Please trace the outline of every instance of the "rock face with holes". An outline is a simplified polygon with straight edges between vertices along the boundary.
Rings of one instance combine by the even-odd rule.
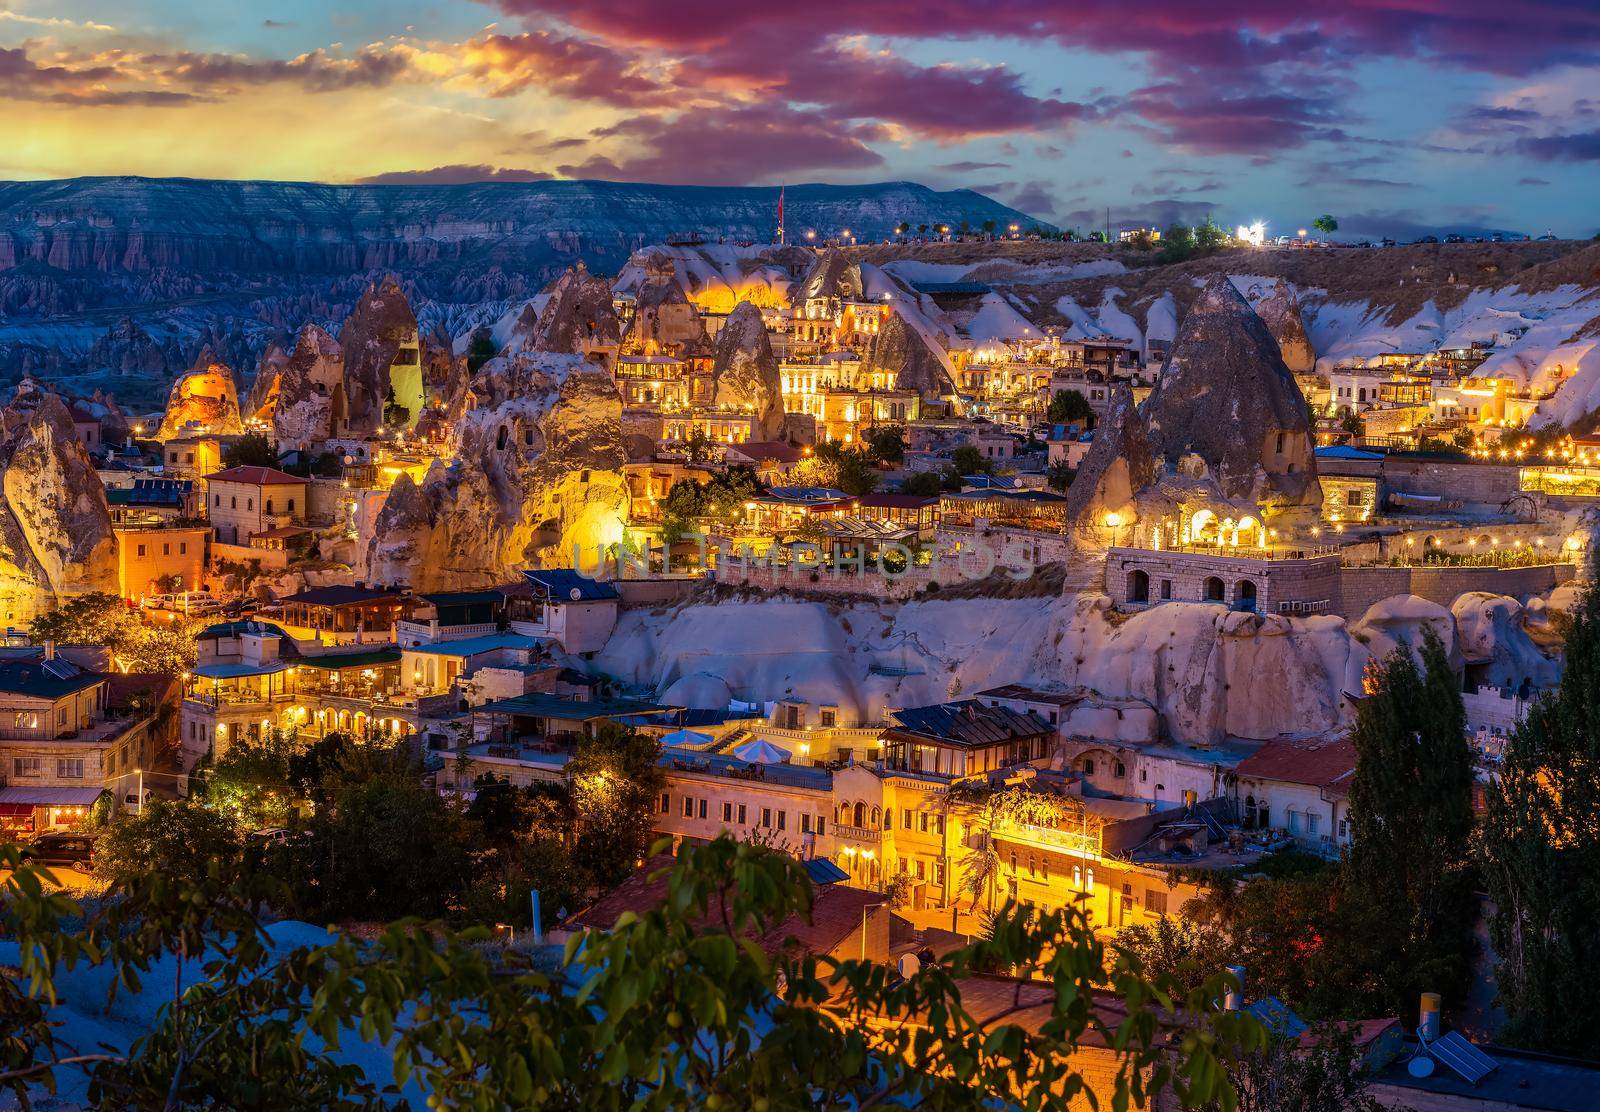
[[[244,430],[234,375],[227,365],[216,360],[209,348],[202,352],[191,369],[173,382],[161,424],[155,438],[164,441],[186,435],[208,434],[221,436],[242,434]]]
[[[420,392],[421,369],[418,362],[418,333],[415,315],[396,278],[391,275],[367,288],[338,334],[344,362],[345,415],[340,420],[339,435],[368,436],[382,428],[392,405],[410,406]],[[417,378],[416,390],[409,389],[404,381],[410,372]],[[403,397],[396,398],[397,386]],[[413,424],[417,414],[409,415]]]
[[[791,304],[802,307],[807,301],[824,299],[829,300],[860,301],[863,297],[864,285],[860,264],[852,262],[839,248],[829,247],[821,252],[790,293]]]
[[[953,396],[955,388],[945,364],[924,335],[900,311],[892,311],[886,316],[878,333],[873,337],[866,361],[871,368],[893,372],[897,389],[916,391],[924,398],[929,400]]]
[[[341,346],[326,330],[309,323],[301,329],[292,352],[279,370],[271,406],[273,432],[280,450],[309,449],[332,437],[336,437],[347,414],[348,400],[345,387],[345,365]]]
[[[1172,464],[1190,456],[1201,462],[1223,498],[1253,503],[1267,512],[1314,511],[1321,503],[1307,406],[1271,332],[1226,276],[1214,276],[1183,320],[1168,363],[1143,410],[1153,450]]]
[[[581,261],[564,273],[547,288],[548,299],[529,328],[524,331],[523,350],[573,354],[583,354],[598,347],[619,344],[622,328],[615,312],[610,283],[589,273]]]
[[[758,427],[754,439],[765,440],[776,439],[783,428],[784,416],[779,368],[760,309],[748,302],[740,302],[728,316],[716,338],[712,377],[713,385],[713,402],[716,406],[751,412],[756,416]]]
[[[116,543],[104,490],[89,458],[75,437],[72,416],[59,398],[26,381],[0,416],[0,616],[8,625],[25,626],[39,613],[76,594],[95,591],[117,592]]]
[[[524,353],[496,358],[482,367],[471,388],[479,403],[456,422],[452,463],[436,462],[419,484],[402,475],[391,490],[376,522],[373,539],[357,562],[370,581],[406,583],[419,590],[477,587],[506,582],[528,566],[571,566],[576,545],[587,567],[594,567],[597,547],[621,542],[628,509],[621,427],[621,397],[604,366],[573,355]]]

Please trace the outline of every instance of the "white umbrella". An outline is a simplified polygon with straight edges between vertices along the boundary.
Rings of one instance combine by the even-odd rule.
[[[733,749],[733,755],[746,762],[764,764],[775,764],[788,762],[791,756],[790,752],[763,738],[759,738]]]
[[[664,735],[661,739],[662,744],[666,746],[702,746],[710,744],[713,740],[712,736],[686,729],[681,729]]]

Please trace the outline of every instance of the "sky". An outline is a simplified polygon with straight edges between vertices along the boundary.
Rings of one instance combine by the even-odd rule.
[[[1589,237],[1600,225],[1600,0],[1088,0],[813,0],[754,5],[705,0],[204,0],[0,0],[0,180],[123,174],[378,183],[585,178],[694,184],[915,181],[937,188],[971,187],[1060,227],[1166,223],[1212,216],[1225,226],[1265,219],[1272,233],[1289,233],[1328,212],[1350,236],[1408,236],[1427,230],[1498,230]]]

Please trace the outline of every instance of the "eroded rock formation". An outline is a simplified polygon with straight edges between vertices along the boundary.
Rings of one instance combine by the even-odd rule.
[[[309,323],[298,334],[294,348],[277,377],[276,397],[272,409],[273,434],[281,449],[309,449],[328,438],[340,435],[348,404],[345,382],[345,367],[341,345],[325,330]]]
[[[1257,306],[1257,312],[1278,345],[1281,357],[1291,373],[1298,374],[1310,373],[1316,365],[1316,353],[1311,344],[1297,294],[1287,281],[1279,281],[1271,295]]]
[[[580,354],[599,346],[620,343],[621,327],[614,308],[610,283],[589,273],[583,262],[578,262],[547,288],[548,299],[527,330],[522,350]]]
[[[872,368],[894,372],[897,389],[916,390],[924,399],[935,399],[954,395],[954,385],[945,362],[918,330],[898,312],[890,312],[870,346],[866,362]]]
[[[203,350],[191,369],[174,381],[156,438],[163,441],[181,436],[202,433],[217,435],[237,435],[244,431],[234,375],[230,367],[216,360],[210,349]]]
[[[756,415],[759,427],[754,439],[776,439],[784,426],[784,409],[781,393],[782,385],[778,365],[760,309],[748,302],[741,302],[727,318],[717,336],[713,366],[713,405],[749,411]]]
[[[575,355],[526,353],[499,357],[485,365],[472,387],[481,404],[457,421],[452,463],[436,462],[421,483],[399,478],[377,519],[372,541],[362,559],[364,574],[376,582],[406,582],[418,590],[479,586],[506,581],[533,563],[571,564],[574,544],[592,568],[597,545],[620,542],[628,506],[621,427],[621,396],[605,368]]]
[[[24,625],[65,598],[86,591],[117,591],[116,544],[104,490],[88,456],[75,438],[71,414],[58,396],[25,384],[0,415],[0,613],[8,624]]]
[[[368,287],[340,331],[339,343],[344,359],[344,376],[348,407],[346,417],[348,434],[355,436],[370,435],[383,427],[387,407],[393,403],[405,407],[413,391],[400,390],[406,397],[396,398],[397,386],[391,371],[405,350],[416,363],[417,319],[397,280],[391,274],[380,283]],[[420,394],[421,365],[416,366],[417,390]],[[411,413],[413,423],[417,414]]]

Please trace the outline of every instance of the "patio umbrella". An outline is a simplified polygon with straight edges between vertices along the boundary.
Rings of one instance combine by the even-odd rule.
[[[775,764],[788,762],[791,756],[790,752],[765,739],[759,738],[733,749],[733,755],[746,762],[762,764]]]
[[[664,746],[684,746],[688,747],[709,745],[712,741],[713,736],[686,729],[681,729],[663,735],[661,741]]]

